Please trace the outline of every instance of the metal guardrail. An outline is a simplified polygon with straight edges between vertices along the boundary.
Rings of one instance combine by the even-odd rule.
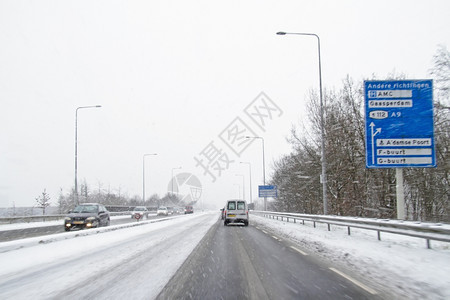
[[[0,217],[0,224],[4,224],[19,223],[24,222],[28,223],[33,222],[48,221],[52,221],[61,219],[65,217],[65,215],[41,215],[39,216],[22,216],[4,217]]]
[[[287,213],[260,211],[252,211],[252,213],[260,214],[265,217],[289,222],[291,220],[296,224],[298,220],[304,225],[305,221],[312,222],[315,229],[317,223],[327,224],[328,231],[331,231],[331,225],[347,227],[348,235],[351,235],[351,227],[355,228],[376,231],[377,233],[378,240],[381,240],[381,232],[403,235],[425,239],[428,250],[432,248],[430,242],[432,240],[444,242],[450,242],[450,227],[446,228],[439,224],[423,223],[418,223],[410,221],[401,221],[385,219],[372,219],[352,217],[327,216]]]
[[[61,220],[65,218],[66,214],[60,214],[56,215],[46,215],[24,216],[2,217],[0,217],[0,224],[8,224],[24,222],[27,223],[33,222],[50,221]],[[110,212],[110,216],[128,215],[132,212],[128,211],[125,211],[121,212]]]

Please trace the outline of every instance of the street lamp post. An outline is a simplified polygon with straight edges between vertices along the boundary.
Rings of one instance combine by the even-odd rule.
[[[266,185],[265,174],[265,161],[264,138],[262,137],[256,136],[252,137],[250,136],[246,136],[247,139],[261,139],[262,143],[262,149],[263,167],[263,183],[264,187]],[[266,211],[267,201],[266,202],[267,198],[268,197],[264,197],[264,211]]]
[[[317,38],[318,48],[318,55],[319,77],[319,83],[320,105],[320,111],[321,133],[321,150],[322,172],[322,176],[323,198],[324,214],[327,215],[327,188],[326,165],[325,149],[324,116],[324,110],[322,88],[321,62],[320,45],[320,39],[318,35],[313,33],[297,33],[277,32],[277,35],[288,35],[286,34],[294,35],[313,36]]]
[[[145,205],[145,157],[148,156],[153,156],[157,155],[157,153],[153,153],[151,154],[144,154],[143,157],[143,197],[142,195],[143,202],[144,207]]]
[[[245,176],[242,174],[235,174],[235,176],[242,176],[243,186],[243,200],[245,200]]]
[[[177,169],[181,169],[183,167],[179,166],[181,167],[173,168],[172,169],[172,197],[174,193],[173,189],[174,185],[174,180],[173,171]]]
[[[77,160],[78,162],[77,155],[77,120],[78,110],[80,109],[95,108],[99,108],[102,106],[100,105],[97,105],[93,106],[87,106],[77,107],[76,111],[75,126],[75,195],[77,206],[79,203],[78,190],[77,171]]]
[[[238,199],[240,199],[240,193],[241,189],[240,184],[233,184],[238,187]]]
[[[250,180],[249,181],[250,197],[250,203],[252,203],[252,184],[251,169],[251,163],[249,162],[239,162],[242,164],[248,164],[249,166],[249,176]]]

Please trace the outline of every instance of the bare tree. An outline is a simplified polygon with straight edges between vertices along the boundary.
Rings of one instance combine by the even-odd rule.
[[[436,168],[413,169],[408,170],[405,177],[405,181],[408,185],[408,190],[411,195],[406,202],[408,212],[414,220],[450,221],[450,203],[449,199],[450,163],[449,151],[450,147],[450,52],[441,44],[433,58],[434,62],[430,73],[434,78],[434,125],[435,147],[437,166]]]
[[[41,195],[41,196],[35,198],[35,199],[37,203],[37,207],[42,209],[43,211],[43,215],[45,215],[45,211],[48,206],[50,206],[50,196],[46,193],[46,189],[44,189],[44,190]]]
[[[365,143],[364,94],[362,82],[355,84],[351,78],[347,76],[340,91],[324,91],[325,154],[327,158],[327,191],[329,213],[340,215],[354,215],[376,217],[395,217],[396,207],[395,174],[394,169],[366,169],[365,164]],[[448,154],[450,146],[449,92],[450,80],[450,54],[444,47],[440,47],[435,56],[435,63],[431,73],[435,78],[435,139],[438,168],[404,168],[405,199],[409,217],[415,220],[438,221],[449,221],[450,209],[449,199],[450,159]],[[273,204],[276,209],[286,211],[296,211],[310,213],[319,213],[323,210],[321,201],[319,176],[321,172],[320,151],[320,108],[318,94],[311,90],[309,97],[308,112],[308,126],[303,125],[299,128],[293,127],[288,141],[293,147],[292,153],[281,158],[273,164],[274,171],[271,182],[279,186],[279,197]],[[404,74],[390,74],[387,79],[406,79]]]
[[[66,195],[65,196],[62,189],[60,189],[60,193],[58,199],[59,213],[62,214],[67,212],[72,208],[75,206],[76,202],[74,194],[74,190],[72,190],[70,194]]]
[[[436,53],[433,57],[433,66],[430,70],[430,75],[434,76],[435,88],[438,92],[439,101],[445,101],[448,107],[448,105],[450,90],[450,53],[444,45],[439,45]]]
[[[157,207],[158,207],[158,205],[161,199],[160,198],[158,194],[154,194],[150,196],[151,197],[147,199],[145,203],[146,203],[146,206]]]

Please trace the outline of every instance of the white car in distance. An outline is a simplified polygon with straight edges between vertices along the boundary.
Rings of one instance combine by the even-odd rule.
[[[149,213],[148,209],[144,206],[136,206],[131,213],[131,218],[139,220],[139,219],[143,219],[144,217],[148,219],[148,215]]]
[[[159,207],[157,210],[157,215],[163,215],[168,216],[169,212],[167,207]]]

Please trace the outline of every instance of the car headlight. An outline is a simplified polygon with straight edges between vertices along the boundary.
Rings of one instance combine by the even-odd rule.
[[[87,223],[88,222],[92,222],[95,221],[95,217],[90,217],[86,218]]]
[[[65,217],[65,221],[71,221],[71,218],[69,217]]]

